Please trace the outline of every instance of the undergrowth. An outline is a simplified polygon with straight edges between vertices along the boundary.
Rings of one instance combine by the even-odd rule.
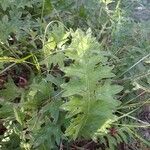
[[[149,5],[145,6],[145,1],[134,1],[128,0],[124,2],[120,0],[116,1],[106,0],[84,0],[80,1],[70,0],[12,0],[1,0],[0,3],[0,38],[0,149],[5,150],[19,149],[32,150],[44,150],[87,149],[94,150],[98,149],[107,150],[140,149],[144,150],[150,146],[148,132],[143,135],[143,130],[147,131],[150,126],[149,121],[144,115],[141,117],[144,108],[145,110],[149,108],[150,98],[150,41],[149,20],[143,21],[135,19],[134,15],[135,7],[142,7],[149,10]]]

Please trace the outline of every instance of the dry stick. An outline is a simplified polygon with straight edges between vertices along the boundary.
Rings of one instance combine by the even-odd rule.
[[[25,57],[18,60],[17,58],[18,61],[16,61],[12,64],[7,67],[0,72],[1,75],[3,73],[18,63],[24,63],[26,59],[30,58],[32,55],[29,55]]]
[[[122,79],[118,80],[112,80],[117,83],[120,82],[124,82],[128,80],[134,80],[132,79],[137,80],[138,80],[145,77],[150,75],[150,72],[149,72],[145,74],[142,74],[135,76]]]
[[[14,63],[10,65],[1,71],[0,74],[2,74],[9,69],[15,65],[17,64],[15,63]]]
[[[114,121],[117,121],[125,117],[126,117],[134,112],[143,106],[147,103],[148,100],[149,102],[150,99],[147,100],[143,103],[137,108],[119,117]]]
[[[130,100],[124,103],[121,107],[122,109],[122,106],[126,106],[125,105],[130,103],[132,101],[136,99],[145,93],[147,92],[145,91],[144,91],[138,95]]]
[[[120,75],[120,78],[122,76],[133,68],[145,59],[149,57],[150,55],[150,53],[148,54],[142,58],[137,62],[133,65]]]
[[[9,51],[10,51],[11,54],[18,58],[20,58],[13,50],[6,46],[1,42],[0,41],[1,46],[5,49]]]
[[[148,89],[141,85],[136,82],[134,82],[135,86],[139,89],[143,89],[142,90],[148,93],[150,93],[150,89]]]
[[[127,109],[134,108],[142,104],[143,104],[143,102],[136,102],[138,103],[127,104],[129,105],[119,107],[118,110],[123,109]],[[146,101],[148,102],[144,103],[145,104],[150,104],[150,101]]]
[[[147,122],[145,122],[130,115],[126,116],[141,123],[146,125],[150,126],[150,124]],[[123,115],[125,114],[119,111],[116,111],[119,113]]]

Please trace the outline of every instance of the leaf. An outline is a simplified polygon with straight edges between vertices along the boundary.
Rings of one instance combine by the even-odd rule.
[[[14,116],[13,107],[11,103],[6,103],[8,102],[2,101],[0,98],[0,105],[1,103],[0,110],[0,118],[2,119],[6,119],[8,117],[13,117]]]
[[[56,139],[57,145],[60,145],[60,141],[61,139],[62,133],[60,129],[59,125],[54,125],[50,123],[48,124],[39,130],[35,136],[34,135],[35,139],[34,144],[34,148],[39,147],[41,147],[43,144],[46,149],[51,149],[55,148],[56,150],[56,146],[55,141]]]
[[[61,78],[62,77],[57,76],[59,77],[54,77],[53,75],[49,74],[48,74],[46,78],[46,80],[58,86],[60,86],[63,82]]]
[[[1,5],[3,10],[6,11],[7,8],[11,5],[12,1],[8,0],[1,0],[0,2],[0,6]]]
[[[46,105],[41,109],[40,113],[45,116],[46,115],[50,116],[48,115],[52,116],[50,117],[53,118],[53,123],[56,124],[59,118],[59,114],[60,116],[59,112],[60,114],[59,109],[60,105],[61,107],[62,101],[56,100],[57,101],[52,101]]]
[[[122,103],[118,101],[113,98],[113,94],[114,95],[120,92],[121,90],[122,92],[123,87],[118,85],[111,85],[110,81],[108,81],[103,84],[105,85],[98,86],[96,93],[97,91],[97,98],[101,100],[105,101],[106,104],[107,102],[110,107],[112,106],[112,109],[115,105],[115,107],[121,104]]]
[[[25,117],[23,113],[18,109],[14,107],[14,112],[16,120],[22,125],[23,125],[24,119]]]
[[[65,110],[65,111],[69,111],[69,113],[65,116],[68,118],[72,117],[82,112],[82,105],[85,105],[82,103],[85,103],[85,101],[80,101],[82,100],[75,98],[77,99],[73,98],[70,100],[70,101],[62,105],[61,108]],[[71,110],[72,108],[72,112]]]
[[[108,138],[108,145],[109,145],[109,150],[116,150],[116,145],[118,144],[116,143],[116,139],[113,137],[109,135],[107,135],[107,138]],[[115,144],[116,144],[116,145]]]
[[[32,7],[32,1],[24,0],[15,0],[14,3],[14,5],[18,8],[23,8],[23,9],[27,6],[28,7]]]
[[[21,88],[20,90],[14,83],[12,79],[13,78],[9,78],[7,83],[5,85],[6,88],[1,90],[0,95],[0,97],[4,98],[4,100],[8,101],[12,101],[13,100],[19,96],[20,96],[21,92]]]
[[[107,133],[107,129],[111,124],[112,122],[116,120],[116,116],[112,114],[116,109],[118,105],[120,105],[119,101],[115,100],[114,96],[122,90],[122,86],[112,85],[110,78],[114,77],[114,74],[110,71],[112,71],[112,67],[108,66],[106,62],[107,60],[106,56],[102,55],[102,53],[99,57],[98,53],[100,49],[100,46],[96,39],[92,37],[90,29],[85,33],[79,29],[74,32],[71,32],[72,38],[71,43],[65,52],[65,54],[68,58],[72,60],[71,64],[60,69],[65,72],[65,76],[70,78],[68,82],[61,85],[64,91],[62,96],[68,98],[67,102],[60,107],[66,111],[67,111],[66,118],[70,118],[71,121],[70,124],[66,130],[65,135],[70,137],[75,140],[77,137],[94,138],[96,134],[100,134]]]
[[[32,109],[37,109],[38,106],[39,108],[40,104],[41,106],[43,102],[49,99],[50,99],[53,89],[52,88],[52,84],[48,82],[47,82],[45,78],[42,78],[38,76],[34,78],[32,84],[31,84],[26,97],[27,101],[26,102],[26,107]]]
[[[128,138],[126,134],[125,134],[123,130],[119,129],[121,130],[118,130],[118,135],[122,138],[122,142],[123,141],[126,143],[128,143]]]
[[[48,41],[45,42],[43,50],[44,50],[44,61],[41,62],[41,64],[45,64],[50,68],[53,63],[54,66],[57,65],[61,67],[65,66],[64,65],[64,57],[65,59],[64,53],[59,49],[64,49],[63,46],[68,40],[69,32],[66,32],[63,25],[59,23],[57,24],[59,25],[56,25],[52,26],[51,32],[49,34]]]
[[[82,81],[76,80],[70,80],[70,82],[65,84],[62,84],[61,87],[66,90],[64,91],[62,96],[65,97],[71,96],[77,94],[81,95],[79,94],[83,95],[86,93],[84,92],[86,89],[86,87],[84,86]]]
[[[61,47],[62,45],[62,44],[66,42],[67,41],[68,33],[67,35],[65,29],[63,25],[59,23],[57,27],[57,25],[54,25],[52,28],[52,33],[51,34],[54,39],[54,40],[58,46],[59,43]]]

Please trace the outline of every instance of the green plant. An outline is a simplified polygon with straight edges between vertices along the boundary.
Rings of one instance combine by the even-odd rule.
[[[71,34],[72,38],[72,41],[68,48],[66,49],[65,54],[67,58],[73,61],[70,66],[61,69],[65,74],[65,76],[70,78],[69,81],[61,86],[65,91],[62,96],[69,98],[62,107],[64,110],[68,111],[66,118],[71,118],[71,122],[69,127],[67,128],[66,133],[67,136],[71,136],[74,140],[78,137],[93,138],[98,134],[102,134],[106,132],[107,129],[112,122],[116,120],[116,116],[113,114],[120,102],[114,99],[114,95],[121,91],[123,89],[117,85],[112,85],[110,78],[115,76],[111,72],[112,68],[107,63],[107,57],[105,57],[100,49],[102,49],[98,43],[95,38],[91,37],[91,31],[89,30],[85,33],[78,29],[76,32]]]
[[[149,145],[149,141],[140,136],[141,128],[149,128],[149,123],[138,116],[141,111],[142,106],[149,105],[149,60],[150,56],[149,52],[149,21],[138,22],[133,18],[133,14],[136,7],[145,5],[144,2],[127,0],[126,2],[119,0],[115,1],[109,0],[80,0],[45,0],[41,1],[37,0],[0,0],[0,15],[1,19],[0,24],[1,31],[0,32],[0,149],[5,150],[13,149],[24,150],[32,150],[37,149],[42,150],[53,149],[94,149],[98,148],[106,150],[124,149],[124,145],[131,147],[131,143],[142,141],[142,145]],[[135,146],[132,149],[140,149]]]

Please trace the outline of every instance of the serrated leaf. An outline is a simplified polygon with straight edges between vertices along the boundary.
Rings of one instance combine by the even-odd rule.
[[[2,119],[6,119],[8,117],[13,117],[14,116],[13,107],[11,103],[8,103],[0,99],[0,105],[1,103],[0,112],[0,118]]]
[[[9,101],[13,100],[18,97],[21,93],[21,89],[20,89],[16,86],[11,78],[10,77],[8,81],[5,85],[6,88],[1,90],[0,95],[0,97],[4,98],[4,100]]]
[[[63,82],[62,78],[58,76],[59,77],[54,77],[53,75],[49,74],[48,74],[46,78],[46,80],[58,86],[60,86]]]
[[[87,138],[92,137],[94,138],[97,132],[104,133],[106,133],[108,126],[117,118],[113,113],[118,105],[120,105],[120,102],[114,99],[114,95],[122,90],[122,86],[112,85],[110,80],[107,79],[114,77],[114,74],[110,71],[112,71],[112,67],[108,66],[106,62],[107,60],[104,55],[99,56],[98,54],[100,46],[96,39],[92,37],[90,29],[85,33],[78,29],[77,31],[71,32],[72,36],[72,40],[68,48],[65,52],[65,54],[68,58],[73,60],[71,64],[66,67],[61,68],[65,72],[65,76],[70,78],[69,82],[62,84],[61,86],[64,90],[63,97],[68,97],[69,99],[61,108],[68,112],[66,117],[71,119],[71,122],[66,131],[66,136],[72,137],[74,140],[78,137],[83,137]]]

